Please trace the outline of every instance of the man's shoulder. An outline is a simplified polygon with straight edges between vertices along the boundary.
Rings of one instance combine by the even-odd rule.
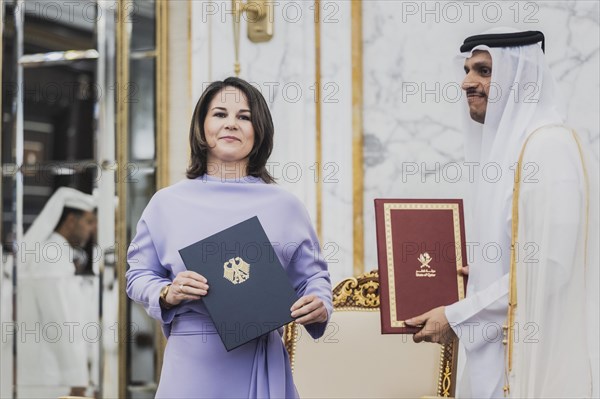
[[[574,135],[574,130],[564,125],[548,125],[540,128],[531,135],[525,151],[525,159],[530,158],[541,158],[539,159],[553,158],[556,160],[563,157],[570,157],[578,155],[578,147],[576,139]]]
[[[565,126],[549,126],[538,130],[531,138],[525,150],[523,158],[523,164],[528,165],[535,164],[536,171],[550,180],[555,181],[572,179],[576,176],[580,175],[582,171],[582,165],[581,156],[577,140],[571,129]]]
[[[75,272],[73,260],[73,249],[65,237],[55,231],[44,241],[40,243],[40,247],[36,249],[39,258],[31,263],[36,266],[32,271],[39,274],[39,276],[46,277],[75,276]]]
[[[544,126],[536,130],[531,136],[528,147],[552,147],[568,145],[577,145],[573,134],[574,130],[566,125],[547,125],[549,126]]]

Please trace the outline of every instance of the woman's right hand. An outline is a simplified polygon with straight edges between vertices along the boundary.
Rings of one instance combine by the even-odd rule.
[[[207,283],[207,279],[203,276],[193,271],[184,271],[179,273],[178,273],[172,283],[165,300],[169,306],[174,306],[179,304],[185,300],[197,300],[206,295],[209,287]]]

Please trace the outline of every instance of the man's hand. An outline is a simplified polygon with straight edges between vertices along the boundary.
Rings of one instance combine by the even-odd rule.
[[[423,342],[429,342],[443,344],[451,343],[456,337],[456,335],[450,326],[445,314],[445,307],[442,306],[431,310],[428,312],[405,321],[406,324],[410,326],[423,326],[421,330],[412,337],[415,343]]]

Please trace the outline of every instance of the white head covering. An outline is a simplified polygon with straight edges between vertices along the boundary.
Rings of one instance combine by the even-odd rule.
[[[514,167],[525,139],[537,128],[549,124],[559,124],[564,122],[563,108],[557,102],[557,88],[544,57],[540,44],[511,47],[491,48],[485,45],[479,45],[458,57],[459,70],[464,78],[464,60],[472,56],[473,51],[482,50],[490,53],[492,60],[492,77],[484,124],[474,121],[470,116],[466,96],[463,96],[462,106],[465,132],[465,161],[476,162],[478,166],[474,188],[471,193],[471,205],[473,220],[470,230],[481,246],[492,243],[499,246],[503,249],[502,260],[509,260],[507,251],[510,247],[510,208],[513,184]],[[496,273],[486,273],[476,280],[469,278],[469,285],[478,284],[478,291],[497,280],[508,271],[508,261],[505,268],[495,268]],[[513,33],[518,31],[510,28],[493,28],[483,34]]]
[[[490,92],[484,125],[472,120],[468,112],[468,106],[463,106],[466,131],[466,157],[468,161],[516,162],[521,147],[527,136],[538,127],[548,124],[563,123],[566,117],[564,107],[558,100],[559,96],[556,83],[551,74],[539,43],[525,46],[493,48],[484,45],[478,45],[468,52],[459,54],[459,70],[462,74],[465,59],[471,57],[474,51],[480,50],[489,52],[493,62]],[[515,33],[519,31],[511,28],[493,28],[483,34]]]
[[[54,230],[62,214],[64,208],[67,207],[85,211],[93,211],[96,206],[96,202],[93,196],[68,187],[60,187],[52,196],[45,205],[43,209],[28,230],[23,239],[23,248],[27,250],[32,250],[36,248],[36,243],[42,243],[47,240]]]

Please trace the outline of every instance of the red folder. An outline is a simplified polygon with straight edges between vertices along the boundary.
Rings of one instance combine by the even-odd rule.
[[[466,283],[466,278],[457,272],[467,264],[462,200],[455,199],[441,200],[403,199],[375,199],[378,263],[380,283],[382,333],[414,334],[421,328],[405,326],[404,320],[417,316],[439,306],[448,305],[464,298]]]

